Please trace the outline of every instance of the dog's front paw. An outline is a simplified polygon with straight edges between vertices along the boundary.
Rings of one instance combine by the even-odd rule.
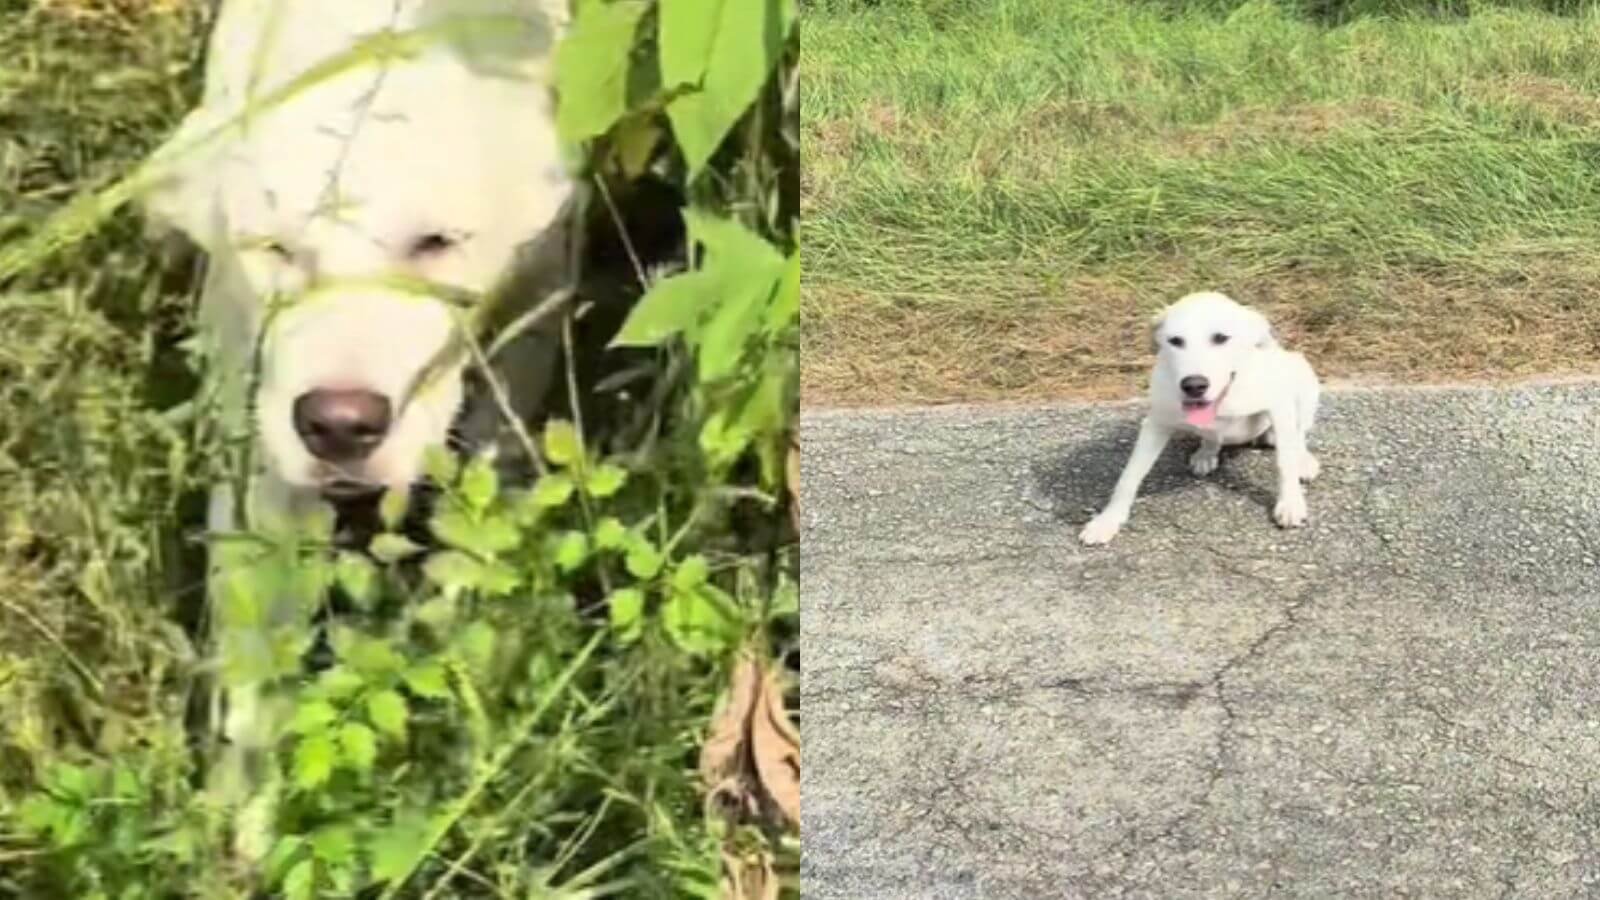
[[[1307,505],[1304,495],[1297,491],[1280,497],[1274,511],[1274,520],[1280,526],[1286,528],[1293,528],[1302,526],[1306,522],[1308,514]]]
[[[1102,513],[1090,521],[1080,532],[1079,539],[1084,545],[1102,545],[1108,543],[1118,533],[1123,522],[1120,518]]]
[[[1200,477],[1204,477],[1216,471],[1219,465],[1220,455],[1220,447],[1202,446],[1191,454],[1189,458],[1189,468],[1193,475]]]

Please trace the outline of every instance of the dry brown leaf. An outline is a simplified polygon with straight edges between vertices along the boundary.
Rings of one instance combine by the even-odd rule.
[[[732,669],[728,696],[714,720],[701,754],[700,769],[712,800],[719,802],[733,820],[767,819],[776,825],[797,829],[800,815],[800,772],[799,735],[787,716],[779,675],[766,669],[755,654],[743,653]]]
[[[790,828],[798,828],[800,821],[800,758],[799,735],[790,720],[785,708],[782,688],[777,673],[766,672],[763,687],[757,698],[751,726],[752,755],[759,781],[767,796],[777,808]]]
[[[700,771],[713,798],[738,801],[738,797],[718,797],[723,793],[740,791],[743,787],[739,783],[743,774],[749,718],[760,683],[759,665],[752,656],[745,654],[735,663],[729,678],[729,691],[712,723],[700,756]]]

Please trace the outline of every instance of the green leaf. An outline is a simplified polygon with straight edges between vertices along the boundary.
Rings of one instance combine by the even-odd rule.
[[[522,579],[517,569],[501,561],[494,561],[484,567],[480,580],[480,590],[486,595],[492,597],[503,597],[514,591],[521,584]]]
[[[630,179],[637,178],[644,173],[650,162],[653,152],[665,133],[651,115],[631,115],[623,120],[612,133],[616,159],[623,173]]]
[[[404,698],[395,690],[382,690],[369,695],[367,702],[367,712],[374,726],[380,731],[399,739],[404,739],[408,714]]]
[[[669,636],[685,651],[696,654],[711,655],[731,648],[741,637],[740,624],[719,592],[708,584],[691,591],[675,591],[661,607],[661,621]]]
[[[480,584],[483,572],[483,565],[477,559],[463,552],[451,550],[433,553],[424,565],[424,574],[432,582],[444,588],[456,590],[472,588]]]
[[[481,512],[487,508],[498,492],[498,477],[489,459],[483,455],[475,458],[468,464],[463,472],[459,489],[463,500],[475,511]]]
[[[725,0],[659,0],[659,31],[661,79],[664,86],[670,88],[686,84],[697,85],[704,74],[712,52]]]
[[[700,447],[712,468],[723,468],[735,462],[749,445],[752,436],[749,431],[738,422],[731,422],[723,410],[717,410],[703,423],[699,438]]]
[[[460,470],[460,462],[457,456],[442,446],[431,446],[424,451],[423,464],[423,471],[432,481],[441,486],[447,486],[455,483]]]
[[[462,549],[474,549],[476,526],[469,514],[459,509],[441,509],[435,513],[429,523],[430,532],[447,546]]]
[[[494,554],[504,553],[516,547],[521,541],[521,533],[510,519],[503,515],[489,515],[481,522],[476,537],[476,549],[483,553]]]
[[[575,143],[603,133],[628,110],[628,78],[636,31],[648,4],[643,2],[586,3],[556,52],[557,110],[557,129],[562,142]]]
[[[620,640],[626,643],[636,640],[642,630],[642,617],[645,598],[643,592],[635,588],[624,588],[613,591],[607,598],[607,603],[610,623]]]
[[[342,726],[338,733],[339,743],[343,751],[343,759],[353,768],[359,771],[370,771],[376,759],[377,753],[376,737],[372,729],[358,722],[351,722]]]
[[[18,820],[28,832],[43,834],[53,830],[61,811],[61,806],[47,794],[39,793],[30,796],[22,802],[17,811]]]
[[[556,508],[562,506],[573,496],[574,484],[570,477],[561,473],[550,473],[538,479],[532,493],[531,502],[536,506],[542,508]]]
[[[682,211],[690,237],[695,242],[704,246],[709,257],[729,271],[743,273],[747,271],[759,273],[763,279],[770,277],[776,279],[782,277],[787,261],[776,247],[741,223],[724,215],[689,206]]]
[[[283,895],[286,900],[310,900],[314,896],[315,884],[315,865],[313,860],[307,858],[295,865],[288,873],[283,882]]]
[[[559,538],[555,553],[555,562],[560,570],[567,573],[573,572],[587,560],[590,550],[588,536],[581,531],[568,531]]]
[[[367,558],[357,553],[343,552],[339,554],[335,569],[336,582],[358,608],[370,609],[377,593],[378,571],[375,565]]]
[[[777,283],[776,273],[760,272],[752,268],[747,268],[735,277],[727,278],[728,290],[698,339],[697,369],[700,382],[709,382],[725,377],[733,371],[748,349],[752,337],[761,327],[768,298],[772,296]]]
[[[332,667],[324,671],[318,678],[317,686],[323,695],[333,699],[347,698],[362,688],[365,682],[358,674],[342,665]]]
[[[695,178],[728,133],[754,101],[779,58],[796,19],[796,0],[738,1],[721,4],[699,91],[680,96],[669,104],[667,112],[687,165],[690,179]],[[681,70],[678,57],[681,48],[663,47],[663,61],[670,52],[674,59],[673,74]]]
[[[571,421],[552,419],[546,425],[543,435],[543,445],[545,453],[550,462],[559,466],[568,466],[581,461],[583,454],[582,444],[576,429]]]
[[[594,543],[597,548],[603,550],[616,550],[624,547],[629,536],[626,528],[617,517],[608,517],[600,520],[595,527],[594,536]]]
[[[127,800],[138,798],[142,792],[137,773],[125,765],[119,764],[113,768],[112,785],[112,795],[118,799]]]
[[[304,835],[283,835],[276,841],[263,863],[263,867],[270,880],[275,883],[281,882],[291,864],[299,858],[301,849],[307,844]]]
[[[430,529],[447,546],[491,555],[503,552],[516,546],[520,541],[520,533],[513,524],[503,516],[493,515],[481,520],[465,511],[458,509],[444,509],[435,514],[430,523]]]
[[[313,832],[310,840],[315,857],[335,866],[344,865],[353,859],[355,847],[355,834],[349,826],[341,825],[325,825]]]
[[[703,555],[696,554],[687,557],[677,564],[672,576],[672,587],[678,591],[690,591],[698,587],[706,582],[709,574],[709,566]]]
[[[472,623],[457,638],[456,647],[463,661],[476,672],[480,674],[486,671],[492,659],[496,637],[495,630],[488,622],[480,620]]]
[[[621,467],[611,463],[601,463],[588,474],[585,486],[590,495],[602,499],[611,497],[618,492],[627,481],[628,472]]]
[[[609,347],[633,346],[637,347],[656,346],[683,331],[692,329],[704,313],[718,297],[722,289],[721,273],[696,270],[658,279],[637,302],[622,326],[609,343]]]
[[[406,876],[427,848],[429,830],[426,818],[416,813],[400,813],[391,825],[374,836],[371,845],[371,877],[374,882],[382,882]]]
[[[307,555],[296,561],[289,563],[291,567],[288,580],[290,593],[299,608],[308,614],[321,606],[335,579],[335,568],[327,557]]]
[[[374,537],[370,544],[369,549],[373,556],[387,564],[392,564],[422,552],[424,548],[402,535],[391,533],[383,533]]]
[[[326,733],[317,733],[302,739],[297,746],[294,755],[294,783],[302,790],[315,789],[327,781],[331,774],[336,754],[333,739]]]
[[[321,730],[337,719],[337,712],[331,704],[323,701],[312,701],[299,705],[288,727],[291,733],[308,734]]]
[[[94,781],[89,770],[80,766],[63,762],[56,762],[50,768],[49,783],[53,792],[59,796],[78,801],[88,801],[94,792]]]
[[[635,577],[643,580],[653,578],[661,570],[663,561],[658,551],[648,541],[640,540],[630,547],[625,557],[625,565],[629,573]]]
[[[341,659],[347,663],[357,672],[372,680],[373,676],[381,677],[393,674],[404,666],[404,660],[388,642],[380,638],[354,634],[340,654]]]
[[[421,697],[432,699],[448,699],[451,695],[445,668],[436,661],[428,661],[409,668],[403,675],[403,679],[408,688]]]
[[[408,510],[410,497],[408,489],[403,486],[386,489],[379,505],[380,520],[385,530],[390,531],[396,530]]]
[[[456,602],[453,598],[441,595],[424,602],[417,610],[416,617],[419,622],[437,630],[443,630],[454,622],[458,611]]]

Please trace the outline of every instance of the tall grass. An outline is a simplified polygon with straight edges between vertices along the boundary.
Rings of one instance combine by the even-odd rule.
[[[729,871],[786,869],[797,848],[775,825],[711,808],[695,759],[740,648],[780,658],[795,649],[795,559],[781,483],[754,476],[739,444],[711,463],[696,443],[702,416],[746,395],[749,367],[778,384],[793,377],[792,329],[773,328],[758,354],[703,344],[743,362],[712,386],[684,377],[679,343],[632,359],[657,393],[627,404],[649,425],[648,442],[637,448],[552,426],[540,444],[567,491],[552,481],[538,498],[496,482],[485,466],[433,461],[446,526],[422,576],[330,548],[327,534],[213,544],[214,560],[245,547],[243,606],[261,594],[338,581],[360,609],[329,630],[339,673],[291,665],[277,698],[297,710],[295,728],[278,736],[269,764],[295,780],[270,827],[277,840],[264,862],[234,854],[236,816],[206,786],[216,724],[205,702],[220,661],[209,638],[212,616],[230,616],[230,595],[208,607],[200,572],[204,491],[233,473],[193,370],[193,260],[162,260],[132,211],[121,209],[60,241],[46,240],[51,222],[76,199],[100,199],[165,137],[194,100],[200,3],[103,0],[0,0],[0,256],[22,263],[0,281],[0,754],[0,898],[127,898],[286,896],[570,897],[714,895]],[[769,199],[795,172],[763,143],[780,127],[768,117],[708,162],[720,177],[733,157],[745,167],[699,201],[708,216],[736,204],[765,212],[756,235],[781,262],[792,223]],[[766,390],[762,442],[789,427],[790,395]],[[713,642],[680,619],[719,604],[732,610]],[[636,603],[608,611],[608,578]],[[656,156],[670,170],[672,143],[659,140]],[[307,641],[315,629],[308,618],[291,637]],[[476,546],[487,527],[498,551]],[[496,587],[483,586],[492,559]]]

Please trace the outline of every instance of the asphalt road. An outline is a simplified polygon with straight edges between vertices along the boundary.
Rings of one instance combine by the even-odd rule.
[[[803,896],[819,898],[1202,897],[1600,897],[1600,384],[1332,392],[1311,438],[1324,474],[1309,488],[1310,525],[1283,532],[1270,523],[1271,451],[1238,450],[1207,480],[1184,470],[1188,441],[1168,447],[1120,536],[1106,548],[1080,548],[1074,535],[1106,497],[1135,435],[1137,406],[951,407],[930,410],[810,412],[802,416],[804,823]]]

